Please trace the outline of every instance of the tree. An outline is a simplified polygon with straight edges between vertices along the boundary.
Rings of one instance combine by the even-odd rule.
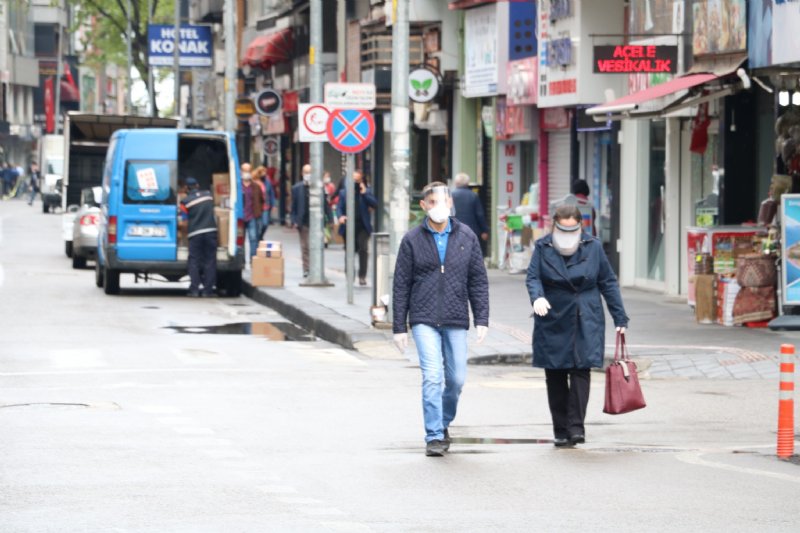
[[[85,52],[82,61],[86,66],[99,69],[110,63],[127,69],[127,46],[128,20],[130,20],[132,33],[131,43],[132,53],[132,64],[149,91],[147,65],[148,47],[147,28],[148,22],[170,24],[174,22],[174,0],[68,0],[77,7],[74,30],[80,28]],[[153,101],[154,114],[157,114],[156,105]],[[148,17],[148,5],[152,11]]]

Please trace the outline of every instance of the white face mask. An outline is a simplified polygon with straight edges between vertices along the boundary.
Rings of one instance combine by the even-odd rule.
[[[307,183],[310,181],[311,175],[309,174],[303,174],[302,177],[303,181]]]
[[[581,231],[565,232],[558,229],[554,229],[552,235],[552,241],[554,246],[560,254],[566,256],[574,254],[577,250],[580,243],[581,235]]]
[[[427,214],[433,222],[438,223],[436,224],[445,222],[448,218],[450,214],[450,208],[445,204],[444,203],[435,206],[427,211]]]

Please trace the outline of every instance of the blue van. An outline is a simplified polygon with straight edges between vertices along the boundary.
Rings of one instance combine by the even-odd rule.
[[[215,212],[218,220],[217,289],[229,296],[237,296],[241,293],[244,259],[244,228],[241,183],[235,138],[227,132],[152,128],[154,129],[118,130],[111,137],[103,169],[101,212],[98,239],[98,255],[95,272],[96,284],[108,294],[118,294],[120,289],[120,274],[134,273],[137,278],[158,275],[175,282],[187,275],[188,241],[179,229],[179,201],[184,195],[186,178],[194,177],[203,189],[211,190],[215,197]]]

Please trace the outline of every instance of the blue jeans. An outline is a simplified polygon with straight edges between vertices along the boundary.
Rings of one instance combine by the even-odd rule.
[[[261,228],[260,235],[263,240],[270,224],[270,212],[265,209],[262,214],[261,219]]]
[[[444,439],[444,433],[456,415],[458,400],[466,378],[467,362],[467,330],[459,328],[436,328],[421,324],[412,326],[412,334],[418,351],[422,373],[422,398],[424,421],[426,433],[425,442]]]
[[[255,257],[261,231],[261,225],[260,218],[255,218],[245,222],[245,230],[250,246],[250,257]]]

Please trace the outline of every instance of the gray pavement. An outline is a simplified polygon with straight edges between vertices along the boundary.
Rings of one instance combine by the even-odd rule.
[[[639,361],[645,377],[662,378],[666,377],[732,379],[763,378],[778,379],[778,349],[782,343],[797,344],[800,340],[800,334],[791,332],[774,332],[764,329],[696,324],[691,307],[682,299],[632,288],[623,288],[623,297],[631,321],[627,337],[633,357]],[[272,225],[267,238],[283,242],[285,261],[285,286],[281,288],[254,288],[249,283],[249,272],[245,273],[245,293],[256,301],[271,307],[322,338],[371,357],[385,359],[416,359],[413,343],[406,354],[400,354],[391,343],[391,330],[371,327],[369,308],[372,304],[372,271],[367,287],[354,286],[354,304],[347,304],[343,245],[331,244],[325,252],[325,275],[332,287],[303,287],[302,267],[297,232],[280,226]],[[474,331],[470,333],[469,354],[471,364],[530,364],[532,321],[524,274],[513,274],[489,268],[491,310],[489,335],[483,344],[474,343]],[[607,315],[606,357],[613,357],[614,328]]]

